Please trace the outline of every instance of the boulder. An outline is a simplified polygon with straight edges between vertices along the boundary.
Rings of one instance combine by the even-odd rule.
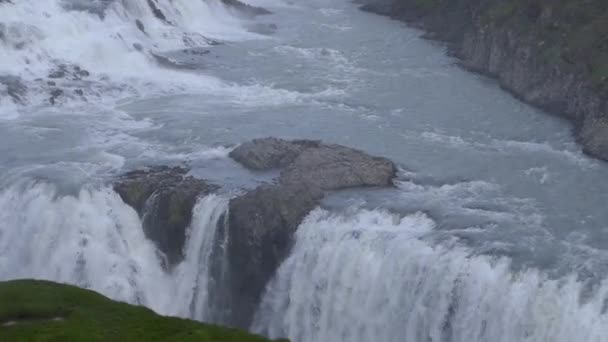
[[[270,138],[255,139],[250,142],[243,143],[230,152],[229,156],[233,159],[249,169],[261,171],[281,168],[285,167],[291,163],[305,150],[309,148],[316,148],[320,146],[321,141],[303,140],[297,140],[289,141],[277,138],[269,137]]]
[[[308,213],[316,207],[322,196],[320,192],[310,191],[303,186],[279,186],[263,185],[230,201],[229,210],[229,237],[228,255],[229,261],[231,294],[233,305],[230,323],[243,328],[249,327],[261,296],[267,283],[281,263],[287,257],[292,245],[292,237],[299,225]]]
[[[162,166],[129,172],[120,177],[114,185],[114,189],[121,197],[125,203],[133,207],[138,213],[142,219],[145,235],[155,243],[166,258],[167,268],[183,260],[183,249],[186,237],[186,230],[191,222],[193,208],[199,196],[208,194],[216,190],[216,186],[208,184],[204,181],[187,175],[189,169],[182,167],[173,167]]]
[[[396,168],[392,161],[385,158],[371,156],[361,151],[338,145],[320,145],[319,147],[306,149],[290,164],[282,171],[279,180],[282,184],[304,184],[311,188],[328,191],[354,187],[385,186],[390,186],[396,173]]]
[[[279,180],[280,184],[292,185],[297,184],[305,184],[318,190],[336,190],[351,187],[376,186],[390,186],[396,173],[396,168],[393,162],[385,158],[371,156],[362,151],[335,144],[324,144],[319,141],[307,140],[295,140],[291,141],[274,138],[265,138],[254,140],[240,145],[230,153],[230,157],[249,169],[260,170],[283,169]]]
[[[326,145],[319,141],[303,140],[290,141],[274,138],[263,138],[242,144],[231,152],[229,156],[249,169],[258,170],[282,169],[278,181],[272,185],[263,185],[231,200],[229,206],[229,238],[228,251],[231,295],[233,304],[230,323],[243,328],[249,327],[266,285],[283,260],[288,256],[293,243],[293,236],[305,216],[319,204],[324,192],[351,187],[370,186],[391,186],[397,169],[390,160],[371,156],[361,151],[338,145]]]
[[[243,14],[247,16],[254,16],[271,14],[272,12],[264,8],[250,5],[238,0],[221,0],[223,4],[228,7],[233,8]]]

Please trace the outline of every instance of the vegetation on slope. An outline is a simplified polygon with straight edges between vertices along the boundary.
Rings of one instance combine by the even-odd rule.
[[[146,308],[113,301],[95,292],[72,286],[43,281],[27,280],[0,282],[0,341],[74,341],[144,341],[148,342],[159,341],[237,342],[261,342],[269,340],[239,330],[203,324],[198,322],[177,318],[160,316]]]
[[[526,37],[532,37],[537,43],[543,58],[549,63],[567,64],[577,72],[587,74],[594,85],[601,91],[608,92],[608,1],[604,0],[393,0],[392,11],[409,12],[409,19],[433,16],[441,13],[440,17],[444,19],[451,16],[456,17],[453,21],[443,21],[445,33],[456,34],[460,31],[454,24],[459,21],[464,22],[463,26],[469,26],[480,22],[486,25],[500,28],[505,27]]]

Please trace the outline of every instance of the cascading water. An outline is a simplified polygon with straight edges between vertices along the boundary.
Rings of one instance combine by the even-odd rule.
[[[61,195],[53,185],[41,183],[28,183],[15,186],[0,192],[0,218],[3,223],[0,229],[0,279],[35,278],[69,283],[98,291],[114,299],[147,306],[160,313],[198,319],[213,320],[213,315],[207,311],[209,267],[219,220],[228,205],[226,199],[216,195],[211,195],[199,200],[194,209],[185,249],[185,259],[170,272],[165,271],[154,244],[145,238],[139,217],[133,209],[122,202],[119,196],[112,189],[81,189],[77,195]]]
[[[219,82],[210,77],[185,73],[170,69],[180,64],[170,65],[169,69],[159,67],[159,63],[171,63],[172,59],[164,56],[166,52],[189,49],[194,57],[204,48],[224,39],[237,40],[256,36],[244,30],[243,23],[218,0],[175,1],[161,0],[106,0],[100,1],[63,0],[37,1],[0,2],[0,96],[6,113],[10,102],[20,105],[30,105],[91,102],[105,102],[124,97],[182,90],[201,90],[219,87]]]
[[[323,341],[446,342],[595,341],[604,341],[608,330],[608,317],[605,313],[608,296],[608,284],[599,284],[590,297],[580,303],[586,287],[573,276],[553,281],[540,272],[532,269],[512,274],[508,259],[474,255],[471,251],[457,245],[432,245],[424,240],[435,229],[435,223],[422,213],[403,217],[380,210],[370,211],[363,210],[347,216],[334,214],[318,209],[309,216],[299,229],[292,255],[285,261],[268,287],[252,329],[273,337],[287,336],[294,341],[305,342]]]

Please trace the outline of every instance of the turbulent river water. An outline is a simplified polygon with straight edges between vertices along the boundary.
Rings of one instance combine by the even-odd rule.
[[[236,165],[227,156],[231,146],[257,136],[312,138],[348,145],[391,158],[402,167],[396,189],[344,191],[331,196],[300,225],[293,250],[269,284],[250,330],[274,337],[288,337],[294,342],[355,341],[409,342],[530,341],[604,341],[608,333],[608,181],[608,165],[584,156],[570,134],[570,125],[519,102],[488,79],[461,70],[441,45],[421,39],[420,32],[395,21],[363,12],[347,0],[251,0],[247,3],[271,9],[271,15],[253,16],[215,0],[14,0],[0,3],[0,280],[31,277],[72,283],[99,291],[115,299],[146,305],[163,314],[218,321],[207,292],[211,252],[218,239],[216,228],[234,188],[250,187],[264,180]],[[170,272],[164,271],[154,244],[144,237],[138,215],[109,186],[114,176],[142,165],[189,163],[193,173],[223,186],[220,194],[199,199],[188,235],[185,259]]]

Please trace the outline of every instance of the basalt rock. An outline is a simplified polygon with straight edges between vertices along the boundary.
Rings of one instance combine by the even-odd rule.
[[[133,207],[138,213],[142,219],[144,231],[147,237],[153,241],[164,254],[169,267],[178,263],[183,259],[183,249],[186,237],[186,229],[191,224],[192,211],[198,197],[215,191],[218,187],[208,184],[204,181],[187,175],[188,169],[181,167],[172,167],[162,166],[141,170],[137,170],[124,174],[114,185],[115,191],[120,195],[124,202]]]
[[[280,264],[289,253],[293,243],[293,236],[305,216],[318,205],[325,191],[364,186],[391,186],[397,167],[388,159],[370,156],[361,151],[338,145],[327,145],[319,141],[303,140],[290,141],[274,138],[264,138],[245,143],[233,150],[230,156],[243,165],[255,171],[277,169],[282,169],[277,184],[263,185],[231,200],[229,206],[229,240],[228,251],[231,279],[230,284],[233,303],[231,323],[239,327],[248,327],[266,285]]]
[[[231,152],[229,156],[247,168],[254,170],[270,170],[285,167],[291,163],[305,150],[309,148],[316,148],[320,146],[320,141],[302,140],[297,140],[289,141],[271,137],[256,139],[250,142],[243,143]]]
[[[287,256],[292,246],[292,238],[299,225],[307,214],[316,207],[322,196],[320,192],[311,192],[303,186],[273,186],[265,185],[232,200],[229,207],[229,240],[228,253],[230,269],[230,284],[233,307],[230,323],[238,327],[247,328],[250,324],[265,286],[281,263]]]
[[[263,138],[242,144],[230,153],[230,157],[251,170],[261,170],[282,169],[278,183],[285,185],[305,185],[316,190],[336,190],[351,187],[376,186],[387,186],[391,185],[396,172],[396,167],[391,161],[385,158],[371,156],[362,151],[335,144],[324,144],[319,141],[307,140],[295,140],[291,141],[274,138]]]

